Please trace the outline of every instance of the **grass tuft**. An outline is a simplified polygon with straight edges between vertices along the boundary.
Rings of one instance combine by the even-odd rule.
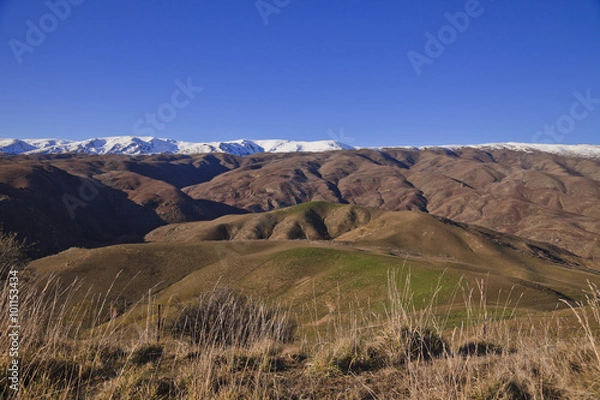
[[[389,306],[384,314],[337,314],[335,304],[314,337],[298,337],[292,313],[228,289],[218,288],[203,294],[174,318],[173,335],[157,336],[150,322],[158,319],[148,306],[147,322],[130,317],[127,309],[117,318],[105,319],[108,295],[98,298],[88,298],[85,308],[69,308],[69,301],[79,289],[76,284],[65,287],[51,278],[39,292],[23,290],[21,299],[19,359],[21,363],[18,399],[269,399],[336,398],[359,399],[600,399],[600,290],[591,284],[584,302],[569,304],[571,311],[533,316],[517,317],[509,309],[495,314],[487,307],[483,289],[475,302],[467,287],[461,326],[448,323],[450,313],[456,311],[455,303],[445,309],[438,304],[435,289],[428,305],[415,305],[409,276],[389,274]],[[5,352],[0,354],[0,398],[18,398],[9,387],[7,368],[11,360]],[[0,315],[0,335],[6,337],[10,323],[6,313]],[[0,287],[0,305],[7,306],[9,286]]]

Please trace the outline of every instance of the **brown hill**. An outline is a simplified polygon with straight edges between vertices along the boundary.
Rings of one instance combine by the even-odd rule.
[[[313,201],[357,205],[384,210],[420,210],[438,216],[555,245],[588,259],[599,259],[600,249],[597,239],[600,235],[600,160],[562,156],[538,152],[529,153],[506,150],[479,150],[466,148],[453,150],[433,149],[420,151],[407,149],[363,150],[320,153],[264,154],[242,157],[220,154],[185,156],[95,156],[77,155],[0,157],[0,220],[7,230],[15,231],[37,242],[45,253],[57,251],[74,245],[87,246],[139,239],[149,231],[166,223],[212,219],[222,215],[243,212],[261,212]],[[77,210],[73,219],[62,201],[65,194],[80,200],[82,183],[95,185],[99,193]]]
[[[461,294],[453,296],[459,286],[468,294],[484,281],[491,303],[501,307],[508,301],[520,310],[554,310],[565,305],[560,300],[581,299],[588,282],[600,283],[600,272],[587,268],[588,261],[553,246],[498,233],[482,228],[457,223],[417,211],[386,212],[349,205],[311,203],[257,215],[226,216],[213,221],[174,224],[156,229],[146,237],[153,243],[118,245],[95,249],[72,249],[31,262],[30,270],[40,277],[55,273],[65,285],[78,281],[81,289],[72,300],[77,303],[94,294],[105,296],[108,302],[127,308],[132,307],[151,289],[156,301],[165,304],[182,304],[218,284],[234,287],[271,300],[282,301],[299,311],[318,306],[318,318],[337,308],[344,307],[356,300],[375,307],[374,311],[383,312],[391,270],[406,276],[410,269],[412,288],[420,304],[426,304],[441,283],[440,302],[448,304],[461,304],[464,300]],[[146,306],[143,302],[136,312],[142,318]],[[331,240],[287,240],[287,238],[310,238]]]
[[[0,222],[5,230],[12,231],[34,243],[35,255],[49,254],[73,246],[96,246],[114,243],[140,241],[147,232],[166,223],[210,219],[227,214],[245,212],[227,205],[205,200],[192,199],[178,189],[181,185],[205,181],[229,168],[227,155],[220,158],[209,155],[195,157],[148,157],[140,158],[121,156],[90,157],[70,155],[29,157],[0,157]]]
[[[446,151],[438,149],[420,151],[399,149],[389,149],[384,151],[368,150],[338,152],[322,154],[295,154],[284,157],[265,156],[250,165],[223,173],[210,181],[184,188],[183,191],[193,198],[209,199],[252,211],[264,211],[309,201],[324,201],[354,204],[388,210],[420,209],[439,216],[557,245],[587,258],[600,258],[600,248],[597,239],[600,235],[600,160],[561,156],[538,152],[528,153],[503,150],[484,151],[473,149]]]
[[[476,265],[485,264],[487,268],[506,269],[512,264],[519,265],[531,264],[536,259],[570,268],[592,270],[594,263],[553,245],[524,239],[508,234],[503,234],[481,227],[459,223],[418,211],[408,211],[392,212],[366,208],[353,205],[340,205],[318,202],[299,205],[288,208],[258,214],[225,216],[211,221],[193,222],[169,225],[155,229],[145,237],[148,242],[182,243],[212,241],[285,240],[327,240],[385,254],[426,257]]]
[[[211,240],[256,240],[260,239],[283,240],[295,240],[299,239],[316,240],[328,240],[336,238],[345,233],[367,224],[373,219],[384,213],[383,211],[355,206],[319,202],[315,203],[307,203],[284,209],[263,213],[225,216],[211,221],[175,224],[171,224],[152,231],[146,236],[146,240],[152,242],[193,242]]]

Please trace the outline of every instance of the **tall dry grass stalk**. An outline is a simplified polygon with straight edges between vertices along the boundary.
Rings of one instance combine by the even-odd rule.
[[[160,342],[156,341],[157,314],[150,294],[118,316],[111,316],[111,299],[120,296],[110,290],[101,296],[81,295],[82,285],[78,282],[65,286],[52,277],[43,282],[21,281],[19,358],[21,362],[19,399],[302,399],[348,398],[358,399],[600,399],[600,290],[592,284],[582,303],[570,304],[572,315],[552,314],[540,319],[517,314],[518,294],[514,294],[515,300],[488,302],[485,279],[470,287],[464,281],[440,302],[444,277],[435,285],[428,303],[416,304],[409,273],[392,271],[388,278],[388,303],[383,314],[372,313],[366,305],[354,301],[344,313],[342,304],[332,304],[327,316],[315,310],[313,320],[303,331],[317,330],[318,334],[301,338],[294,336],[293,313],[219,286],[177,311],[167,313]],[[0,390],[2,398],[17,398],[8,386],[6,371],[11,359],[4,350],[0,356]],[[0,306],[8,310],[9,287],[5,281],[0,291]],[[0,314],[0,335],[8,336],[8,312]]]
[[[586,302],[577,302],[575,306],[565,301],[577,319],[577,320],[585,335],[585,337],[594,354],[600,369],[600,288],[596,285],[588,281],[589,292],[585,294]]]

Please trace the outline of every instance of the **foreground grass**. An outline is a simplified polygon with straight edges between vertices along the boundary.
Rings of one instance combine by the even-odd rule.
[[[595,399],[600,398],[600,290],[591,284],[584,302],[570,305],[569,314],[545,314],[544,318],[517,317],[509,306],[492,309],[486,306],[483,283],[478,289],[483,293],[464,292],[464,307],[441,310],[437,300],[448,295],[448,288],[441,285],[425,306],[413,295],[411,275],[389,274],[388,307],[380,314],[363,313],[359,306],[353,315],[332,313],[324,323],[314,323],[315,334],[308,336],[302,330],[294,332],[293,313],[221,288],[206,293],[164,323],[161,337],[157,337],[157,315],[147,298],[148,313],[144,324],[126,324],[128,313],[110,319],[110,288],[104,297],[88,297],[85,307],[67,308],[68,300],[77,290],[77,284],[64,288],[51,279],[40,291],[21,291],[19,342],[20,377],[18,399],[329,399]],[[11,360],[7,351],[1,351],[0,398],[16,398],[17,394],[9,387],[8,370]],[[8,280],[0,291],[0,304],[8,311],[9,291]],[[9,331],[8,313],[2,313],[0,334],[6,339]],[[462,314],[462,321],[453,320]]]

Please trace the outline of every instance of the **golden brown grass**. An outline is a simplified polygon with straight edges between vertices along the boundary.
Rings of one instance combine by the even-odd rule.
[[[446,309],[438,304],[435,295],[426,307],[416,306],[407,274],[389,275],[389,306],[383,315],[369,314],[357,305],[353,314],[336,314],[336,307],[324,324],[314,323],[300,332],[316,329],[316,335],[302,335],[289,343],[291,312],[218,288],[202,297],[182,313],[183,321],[202,327],[200,331],[177,329],[173,332],[169,321],[165,321],[160,343],[156,339],[156,310],[148,297],[139,300],[148,305],[146,320],[141,324],[131,323],[125,314],[107,319],[111,289],[102,297],[89,296],[79,307],[68,307],[70,297],[79,290],[76,283],[65,288],[51,277],[40,290],[32,289],[41,285],[21,281],[19,358],[21,362],[19,399],[333,399],[600,399],[600,290],[591,283],[583,302],[570,304],[570,319],[556,313],[516,317],[513,306],[488,307],[483,282],[473,291],[456,288],[456,296],[464,295],[463,317],[457,324],[453,317],[457,311],[452,305]],[[6,372],[10,359],[7,351],[1,351],[0,393],[2,398],[17,397],[8,386]],[[0,301],[3,310],[8,309],[8,286],[3,282]],[[0,335],[6,337],[9,324],[7,313],[1,313]],[[231,338],[224,329],[235,330],[239,335]]]

